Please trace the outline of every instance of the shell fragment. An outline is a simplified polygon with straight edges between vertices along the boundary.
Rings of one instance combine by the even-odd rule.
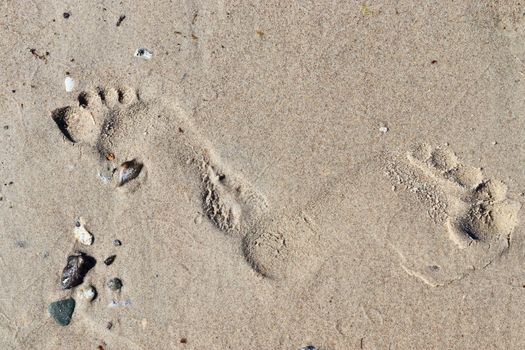
[[[82,244],[85,245],[92,245],[94,240],[93,236],[85,227],[82,219],[80,219],[75,223],[74,234],[75,238]]]
[[[143,58],[144,59],[149,60],[153,57],[153,53],[148,50],[149,49],[144,48],[140,48],[136,50],[134,54],[135,57]]]
[[[75,83],[74,79],[67,75],[64,81],[65,87],[66,92],[71,92],[73,91],[75,87]]]

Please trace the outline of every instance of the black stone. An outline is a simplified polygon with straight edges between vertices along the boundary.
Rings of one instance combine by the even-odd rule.
[[[89,270],[95,266],[96,262],[94,258],[89,256],[81,252],[79,252],[74,255],[69,256],[67,259],[67,263],[64,269],[62,274],[61,285],[63,289],[70,289],[79,285],[82,283],[85,276]]]
[[[112,264],[114,261],[116,257],[116,255],[112,255],[110,256],[104,260],[104,264],[108,266]]]

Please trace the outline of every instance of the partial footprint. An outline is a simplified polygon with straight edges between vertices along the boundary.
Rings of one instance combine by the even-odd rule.
[[[78,105],[69,106],[56,109],[52,112],[52,117],[55,122],[66,138],[72,142],[94,143],[100,135],[102,124],[104,122],[108,122],[110,116],[118,110],[123,105],[127,105],[133,102],[137,97],[136,92],[129,88],[115,89],[107,89],[99,88],[93,92],[83,92],[78,95]]]
[[[497,180],[484,180],[480,169],[460,164],[455,155],[451,150],[444,148],[431,149],[429,145],[420,145],[413,151],[408,153],[407,157],[411,163],[416,166],[423,172],[440,184],[447,193],[448,208],[446,222],[450,237],[460,248],[465,248],[476,241],[491,243],[503,240],[508,240],[512,231],[517,223],[517,212],[519,208],[518,203],[506,199],[507,189],[505,184]]]
[[[100,177],[106,182],[114,181],[117,186],[121,186],[138,177],[144,165],[134,157],[121,157],[115,158],[115,154],[111,150],[111,137],[118,125],[122,120],[122,115],[132,110],[136,110],[142,105],[137,93],[132,88],[124,88],[98,88],[93,91],[81,92],[78,96],[78,105],[68,106],[56,109],[52,113],[52,118],[67,139],[72,142],[90,145],[97,151],[103,164],[99,172]]]
[[[314,225],[303,215],[297,212],[295,216],[291,214],[275,216],[268,216],[263,220],[254,225],[243,238],[243,251],[246,258],[254,270],[263,276],[277,280],[283,280],[287,279],[300,280],[315,273],[323,261],[323,255],[328,249],[324,245],[320,235]]]
[[[317,231],[304,213],[298,212],[279,213],[269,207],[265,198],[246,182],[237,175],[226,169],[218,157],[209,151],[205,151],[202,160],[202,175],[204,194],[204,210],[209,219],[221,230],[225,233],[241,237],[243,255],[251,267],[261,276],[275,280],[282,280],[289,279],[300,280],[312,274],[320,265],[322,261],[320,252],[324,251],[320,237]]]
[[[449,148],[433,148],[427,145],[420,145],[407,153],[406,162],[401,159],[388,164],[386,173],[393,182],[396,191],[400,188],[409,194],[398,194],[405,198],[408,208],[402,208],[393,219],[391,225],[395,225],[401,232],[405,231],[407,235],[400,239],[387,239],[392,248],[400,255],[403,266],[407,272],[420,278],[431,285],[442,285],[463,277],[471,271],[485,267],[504,252],[509,246],[511,234],[518,222],[517,215],[520,208],[519,203],[507,198],[507,186],[500,181],[484,179],[481,170],[461,163]],[[425,209],[427,216],[414,217],[410,210]],[[410,197],[414,198],[420,204],[414,203]]]
[[[268,205],[265,198],[257,192],[237,175],[226,169],[221,163],[217,156],[212,154],[210,150],[206,150],[202,156],[201,163],[203,191],[204,191],[203,200],[204,210],[209,219],[219,228],[226,232],[245,231],[247,227],[259,220],[268,209]]]

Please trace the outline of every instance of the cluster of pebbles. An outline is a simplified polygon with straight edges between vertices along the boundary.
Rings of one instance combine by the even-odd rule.
[[[97,262],[95,258],[77,249],[73,254],[68,256],[66,261],[66,265],[63,270],[60,282],[60,286],[62,290],[75,290],[75,288],[80,287],[77,295],[82,301],[90,303],[97,298],[97,291],[95,287],[88,283],[84,285],[84,280],[89,271],[94,268]],[[75,298],[71,297],[59,300],[49,303],[48,311],[58,324],[65,326],[70,324],[76,304]],[[86,229],[84,220],[81,218],[75,222],[75,227],[73,231],[75,239],[82,245],[89,246],[93,244],[94,240],[93,234]],[[107,286],[111,291],[120,291],[123,285],[122,280],[118,278],[113,278],[108,281]],[[111,265],[116,259],[116,255],[111,255],[104,260],[104,264],[107,266]],[[112,245],[117,246],[122,245],[121,240],[115,240]]]

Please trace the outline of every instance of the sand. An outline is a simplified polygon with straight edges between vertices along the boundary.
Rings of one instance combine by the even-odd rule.
[[[525,83],[525,4],[515,1],[364,2],[350,1],[274,1],[254,2],[192,1],[4,1],[0,5],[0,242],[0,349],[298,349],[309,344],[320,350],[363,349],[521,349],[525,347],[524,227],[520,222],[525,195]],[[70,257],[69,269],[79,267],[78,251],[96,260],[96,265],[62,275]],[[72,315],[55,318],[52,310],[75,305]]]

